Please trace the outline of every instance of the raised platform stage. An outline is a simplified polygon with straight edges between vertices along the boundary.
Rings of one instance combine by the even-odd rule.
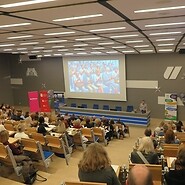
[[[68,113],[69,115],[73,114],[78,115],[91,116],[95,116],[99,118],[101,117],[105,117],[108,119],[112,119],[116,120],[120,119],[123,122],[127,124],[137,125],[146,126],[150,124],[150,111],[149,111],[146,113],[145,114],[132,112],[120,111],[106,110],[98,109],[80,108],[75,107],[71,107],[63,106],[65,107],[60,107],[60,113],[63,114]]]

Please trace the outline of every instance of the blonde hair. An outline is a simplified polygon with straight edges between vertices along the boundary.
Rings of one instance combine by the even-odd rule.
[[[2,143],[6,143],[8,141],[9,137],[9,132],[6,130],[4,130],[0,132],[0,142]]]
[[[138,148],[138,151],[143,152],[147,154],[151,152],[154,152],[154,145],[152,139],[149,137],[145,137],[141,138],[140,144]]]
[[[98,143],[91,143],[86,149],[81,160],[80,161],[78,165],[79,169],[86,172],[92,171],[99,170],[109,167],[111,164],[111,162],[108,156],[108,154],[102,145]]]
[[[20,132],[24,132],[25,128],[24,124],[23,123],[19,123],[17,126],[17,131]]]

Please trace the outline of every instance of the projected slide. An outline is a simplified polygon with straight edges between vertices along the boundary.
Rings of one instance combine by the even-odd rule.
[[[81,98],[88,99],[117,100],[126,101],[126,96],[125,63],[125,56],[120,57],[106,56],[100,56],[98,57],[76,57],[72,58],[65,57],[63,60],[64,71],[65,87],[65,96],[69,98]]]
[[[100,93],[120,94],[119,73],[119,61],[117,60],[95,60],[89,61],[83,60],[85,61],[72,61],[68,62],[68,72],[69,76],[70,92],[82,92],[87,93],[89,92]]]

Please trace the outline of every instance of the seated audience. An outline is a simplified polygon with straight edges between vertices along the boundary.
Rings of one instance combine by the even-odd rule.
[[[167,144],[178,144],[181,142],[179,140],[175,138],[175,132],[174,134],[173,130],[167,130],[164,137],[164,143]]]
[[[64,121],[64,117],[59,117],[56,124],[57,124],[56,128],[56,132],[60,133],[64,133],[66,130],[66,126]]]
[[[144,165],[135,165],[129,172],[128,179],[127,177],[126,185],[151,185],[155,184],[153,182],[152,175],[149,169]]]
[[[183,132],[185,131],[181,128],[183,128],[182,124],[180,124],[183,122],[179,121],[176,125],[176,132]],[[180,123],[180,122],[181,122],[181,123]]]
[[[182,143],[182,145],[180,145],[177,156],[177,158],[173,163],[174,170],[171,170],[165,174],[165,179],[167,183],[167,185],[185,185],[185,147]]]
[[[80,181],[92,182],[96,182],[107,183],[107,185],[121,185],[116,174],[114,170],[111,166],[111,162],[106,151],[102,145],[98,143],[91,143],[86,149],[78,165],[79,170],[78,174]]]
[[[154,149],[154,146],[151,138],[149,137],[144,137],[142,138],[141,138],[139,146],[137,150],[138,151],[133,151],[131,154],[131,161],[132,163],[147,164],[147,163],[152,164],[158,164],[159,162],[158,156]]]
[[[37,129],[37,132],[43,134],[45,136],[47,133],[47,129],[46,131],[45,125],[47,128],[47,124],[44,123],[44,117],[40,116],[42,117],[39,117],[39,125]]]
[[[21,123],[17,125],[17,132],[14,136],[14,138],[19,138],[17,139],[25,138],[29,138],[29,136],[28,135],[24,133],[25,129],[24,124]]]

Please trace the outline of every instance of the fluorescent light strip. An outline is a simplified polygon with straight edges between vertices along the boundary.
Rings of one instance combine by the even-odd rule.
[[[52,50],[43,50],[43,52],[48,53],[54,51]]]
[[[76,47],[87,46],[89,44],[75,44],[77,45],[72,45]]]
[[[106,48],[103,47],[96,47],[91,49],[98,50],[102,50]]]
[[[35,4],[43,3],[57,1],[55,0],[30,0],[32,1],[27,1],[14,3],[8,4],[0,5],[0,8],[10,8],[14,7],[23,6]]]
[[[142,40],[135,40],[131,41],[126,41],[126,43],[140,43],[144,41]]]
[[[70,49],[60,49],[57,51],[61,52],[68,51]]]
[[[182,44],[185,45],[185,43]]]
[[[73,50],[77,51],[86,50],[83,48],[76,48]]]
[[[153,52],[153,50],[140,50],[140,52]]]
[[[109,38],[122,38],[131,37],[140,36],[138,34],[135,34],[131,35],[124,35],[112,36]]]
[[[136,51],[132,50],[126,50],[121,52],[125,53],[134,53]]]
[[[185,6],[178,6],[174,7],[167,7],[161,8],[149,9],[137,10],[133,12],[135,13],[144,13],[149,12],[162,11],[171,10],[184,9],[185,7]]]
[[[145,25],[145,27],[154,27],[167,26],[181,25],[185,24],[185,22],[178,22],[174,23],[169,23],[157,24]]]
[[[77,41],[81,41],[94,40],[99,40],[100,38],[101,37],[96,37],[94,38],[84,38],[74,39]]]
[[[168,51],[174,51],[171,49],[159,49],[159,51],[163,52]]]
[[[62,56],[62,54],[52,54],[55,56]]]
[[[98,43],[98,45],[110,45],[115,43],[113,42],[109,42],[105,43]]]
[[[175,44],[172,43],[168,43],[170,44],[158,44],[158,46],[171,46]]]
[[[163,32],[161,33],[154,33],[148,34],[152,36],[159,35],[164,35],[175,34],[179,34],[183,32]]]
[[[65,53],[66,56],[71,55],[75,55],[72,53]]]
[[[81,55],[88,54],[85,52],[80,52],[78,53],[75,54]]]
[[[20,52],[12,52],[12,54],[18,54]]]
[[[54,43],[67,42],[67,40],[53,40],[49,41],[44,42],[46,43]]]
[[[103,52],[97,52],[99,51],[95,52],[91,52],[91,54],[101,54]]]
[[[0,28],[6,28],[13,27],[24,26],[32,24],[30,23],[18,23],[16,24],[3,25],[0,25]]]
[[[22,36],[9,37],[6,39],[14,39],[27,38],[33,37],[33,35],[26,35]]]
[[[89,18],[100,17],[104,15],[102,14],[96,14],[92,15],[80,16],[75,17],[71,17],[58,19],[52,20],[55,22],[68,21],[73,20],[84,19]]]
[[[22,51],[21,54],[27,54],[29,52],[27,51]]]
[[[18,52],[20,50],[27,50],[27,48],[17,48]]]
[[[52,46],[52,48],[64,48],[66,46],[61,46],[63,45],[59,46]]]
[[[12,51],[12,49],[5,49],[2,51]]]
[[[108,28],[100,29],[88,30],[91,32],[95,32],[108,31],[121,30],[127,28],[125,27],[119,27],[115,28]]]
[[[59,35],[72,34],[76,32],[59,32],[57,33],[49,33],[43,34],[47,36]]]
[[[149,45],[140,45],[136,46],[133,47],[137,48],[144,47],[149,47]]]
[[[174,38],[169,38],[165,39],[156,39],[156,41],[172,41],[176,39]]]
[[[31,53],[39,53],[41,51],[31,51]]]
[[[44,49],[46,47],[35,47],[32,49]]]
[[[111,54],[118,53],[118,51],[109,51],[105,53]]]
[[[5,47],[14,46],[16,44],[2,44],[4,45],[0,45],[0,47]]]
[[[50,55],[52,54],[46,54],[43,56],[48,57],[52,56]]]
[[[127,47],[125,46],[115,46],[111,48],[115,49],[122,49]]]
[[[32,42],[28,43],[20,43],[20,45],[32,45],[39,44],[39,42]]]

